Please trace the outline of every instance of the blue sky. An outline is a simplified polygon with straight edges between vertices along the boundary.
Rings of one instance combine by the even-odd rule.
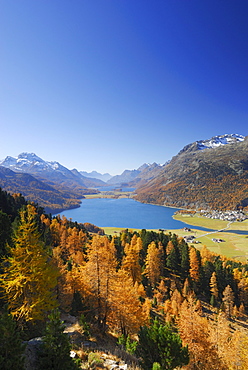
[[[164,163],[188,143],[226,133],[236,133],[248,135],[248,2],[241,0],[134,0],[0,0],[0,160],[8,155],[15,156],[22,152],[34,152],[45,160],[57,161],[69,168],[88,171],[95,170],[119,175],[124,169],[134,169],[146,162]]]

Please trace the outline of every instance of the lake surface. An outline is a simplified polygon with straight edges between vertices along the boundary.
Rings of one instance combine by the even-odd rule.
[[[179,229],[186,226],[190,228],[193,227],[185,223],[173,219],[172,217],[178,208],[173,208],[141,203],[129,198],[113,199],[105,198],[93,199],[83,199],[80,208],[77,208],[60,212],[60,216],[65,215],[66,218],[82,223],[88,222],[100,227],[116,227],[142,229]],[[196,229],[210,231],[209,229],[198,227],[194,227]]]

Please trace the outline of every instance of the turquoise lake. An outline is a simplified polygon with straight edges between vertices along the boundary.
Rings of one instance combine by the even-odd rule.
[[[193,227],[189,225],[171,218],[178,208],[173,208],[141,203],[129,198],[113,199],[101,198],[99,199],[83,199],[80,207],[73,209],[60,212],[61,217],[63,215],[67,218],[80,223],[88,222],[100,227],[115,227],[143,229],[179,229],[185,226]],[[209,229],[194,227],[196,229],[205,230],[209,231]]]

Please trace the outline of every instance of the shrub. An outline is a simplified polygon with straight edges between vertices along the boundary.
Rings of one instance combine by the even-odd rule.
[[[152,368],[152,370],[161,370],[161,366],[158,362],[154,362]]]
[[[96,352],[90,352],[88,356],[88,362],[90,366],[99,365],[97,364],[102,364],[103,362],[103,361],[100,357],[100,355]]]

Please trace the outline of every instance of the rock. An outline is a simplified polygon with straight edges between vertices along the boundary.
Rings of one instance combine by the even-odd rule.
[[[39,350],[42,344],[42,338],[38,337],[39,338],[34,338],[26,342],[26,346],[24,354],[25,356],[25,369],[28,370],[35,370],[37,367],[37,353]]]
[[[101,359],[105,360],[104,361],[103,364],[104,368],[108,369],[109,370],[119,370],[119,369],[123,370],[127,370],[127,364],[126,364],[123,362],[120,363],[120,362],[109,358],[107,354],[102,354]]]
[[[69,314],[61,314],[61,320],[64,321],[65,325],[68,324],[75,324],[77,322],[77,318],[76,317]]]
[[[117,364],[116,363],[116,361],[112,360],[107,358],[106,360],[105,358],[104,364],[108,366],[109,365]]]
[[[84,341],[83,343],[82,341],[82,346],[88,348],[96,348],[97,346],[97,344],[95,342],[91,341]]]
[[[127,364],[122,364],[124,365],[120,365],[119,368],[119,369],[123,370],[127,370],[128,366],[127,368]]]
[[[114,364],[110,366],[109,369],[110,370],[117,369],[115,370],[119,369],[119,366],[117,364]]]

